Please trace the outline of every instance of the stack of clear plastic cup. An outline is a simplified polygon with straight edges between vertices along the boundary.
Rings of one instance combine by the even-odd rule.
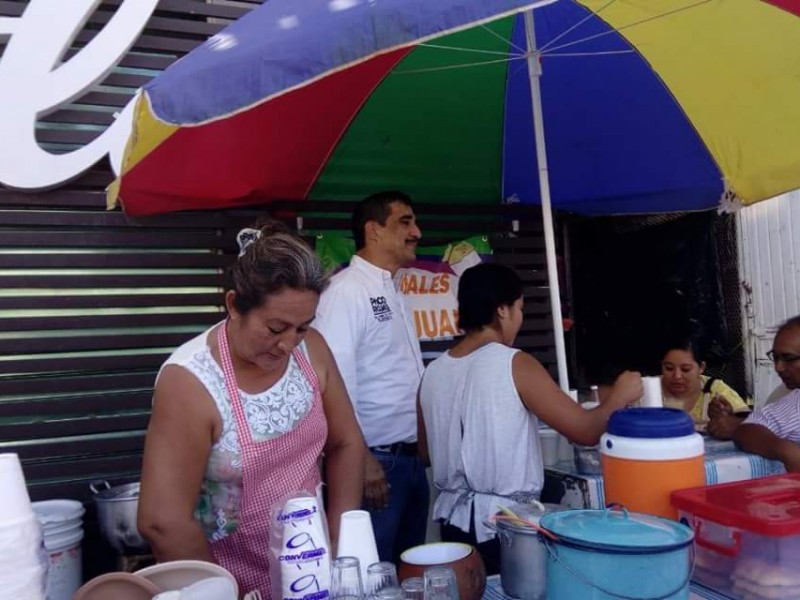
[[[364,588],[362,583],[360,562],[358,558],[350,556],[340,556],[332,561],[331,586],[330,593],[332,600],[364,600]]]
[[[424,600],[424,580],[420,577],[413,577],[403,580],[401,587],[404,593],[405,600]]]
[[[0,535],[0,589],[3,597],[18,600],[44,600],[44,590],[46,555],[43,550],[41,529],[32,508],[20,462],[17,454],[0,454]]]
[[[395,588],[399,589],[399,584],[396,567],[393,563],[384,561],[371,564],[367,568],[367,576],[364,583],[365,595],[368,598],[377,596],[378,592],[384,589],[391,588]]]
[[[450,567],[432,567],[424,570],[424,594],[425,600],[459,600],[459,595],[455,573]]]

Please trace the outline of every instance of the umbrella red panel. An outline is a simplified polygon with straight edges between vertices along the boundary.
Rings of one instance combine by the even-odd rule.
[[[382,55],[232,116],[199,126],[182,127],[163,142],[143,161],[131,169],[122,182],[120,197],[124,205],[126,191],[135,191],[137,199],[135,210],[126,210],[131,216],[178,210],[212,208],[246,203],[256,197],[261,200],[305,198],[331,152],[366,99],[385,76],[411,50],[407,48]],[[164,201],[171,195],[174,199],[168,207]]]

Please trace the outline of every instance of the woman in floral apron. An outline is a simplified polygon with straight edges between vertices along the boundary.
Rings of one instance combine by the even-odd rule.
[[[365,446],[346,392],[332,356],[322,337],[311,328],[319,296],[327,284],[322,265],[308,244],[281,226],[272,223],[242,230],[238,237],[240,254],[231,271],[232,287],[225,295],[228,318],[177,349],[163,365],[156,382],[152,415],[146,438],[139,510],[139,530],[150,542],[157,560],[196,559],[217,562],[235,575],[242,593],[258,589],[265,598],[271,595],[269,533],[272,509],[289,495],[298,492],[317,493],[321,481],[320,466],[324,454],[326,467],[328,525],[335,548],[341,512],[360,507]]]

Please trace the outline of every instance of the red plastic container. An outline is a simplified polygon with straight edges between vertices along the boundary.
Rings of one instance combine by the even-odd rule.
[[[671,504],[679,511],[679,519],[695,531],[696,553],[695,579],[723,593],[733,593],[738,597],[759,598],[800,598],[800,568],[797,561],[800,556],[800,474],[786,474],[720,485],[700,487],[671,493]]]

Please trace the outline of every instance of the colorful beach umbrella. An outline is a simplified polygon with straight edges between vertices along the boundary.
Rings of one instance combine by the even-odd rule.
[[[749,204],[800,186],[800,0],[558,0],[521,13],[535,3],[494,0],[270,0],[179,61],[144,88],[121,176],[109,190],[109,203],[119,201],[130,216],[181,210],[230,207],[279,199],[356,199],[380,189],[405,189],[419,202],[543,204],[554,317],[560,314],[549,206],[587,214],[610,214],[709,209],[733,198]],[[554,318],[561,385],[567,385],[560,319]]]
[[[144,90],[122,178],[112,191],[130,215],[241,205],[273,199],[354,199],[381,188],[403,188],[419,201],[495,203],[511,199],[530,204],[540,202],[523,15],[517,14],[486,23],[490,17],[527,8],[531,1],[269,0],[155,78]],[[800,0],[723,0],[561,0],[534,10],[538,62],[542,67],[542,101],[554,208],[592,214],[710,209],[734,193],[748,204],[800,186]]]

